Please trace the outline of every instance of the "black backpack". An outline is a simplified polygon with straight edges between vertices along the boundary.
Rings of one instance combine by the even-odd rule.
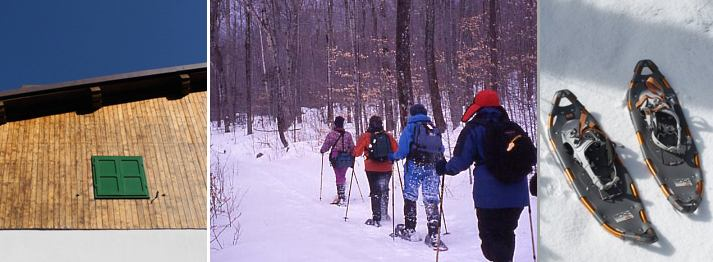
[[[533,170],[532,166],[536,164],[537,158],[537,152],[535,146],[524,130],[516,123],[509,120],[502,122],[491,122],[483,125],[486,130],[484,140],[484,150],[483,162],[486,166],[497,179],[504,183],[515,183],[521,181]]]
[[[371,134],[370,140],[370,144],[368,146],[368,159],[380,162],[384,162],[389,160],[388,156],[391,151],[391,144],[389,140],[389,136],[385,132],[381,131],[382,132],[376,132]]]
[[[418,163],[434,163],[443,157],[441,150],[442,146],[442,136],[440,130],[431,122],[418,122],[415,127],[408,157]]]

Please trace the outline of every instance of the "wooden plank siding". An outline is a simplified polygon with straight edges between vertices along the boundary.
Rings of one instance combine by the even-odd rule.
[[[206,121],[206,109],[207,92],[194,92],[180,99],[158,98],[107,106],[89,114],[65,113],[6,123],[0,126],[0,229],[203,229],[207,227],[206,215],[207,209],[206,150],[207,146]],[[94,199],[91,159],[92,155],[142,156],[151,199]]]

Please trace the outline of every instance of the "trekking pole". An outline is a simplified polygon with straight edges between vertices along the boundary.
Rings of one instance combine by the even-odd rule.
[[[474,184],[473,183],[473,173],[471,168],[469,165],[468,171],[469,169],[468,178],[469,176],[470,185]]]
[[[442,204],[441,206],[441,215],[443,220],[443,224],[445,232],[444,235],[446,235],[450,234],[447,229],[447,225],[445,215],[444,211],[443,213]]]
[[[440,197],[440,203],[441,219],[445,228],[445,218],[443,212],[443,196],[444,192],[445,176],[441,176],[441,185],[439,199]],[[440,246],[441,241],[440,226],[440,222],[439,225],[437,232],[437,242]],[[440,261],[439,260],[439,255],[441,247],[439,246],[436,250],[436,262]]]
[[[533,229],[532,218],[530,202],[529,197],[528,198],[528,212],[530,225],[531,237],[532,248],[533,256],[533,261],[536,261],[535,248],[534,234]]]
[[[319,199],[321,202],[322,198],[323,180],[323,169],[324,161],[323,154],[322,152],[321,163],[320,180],[320,192]]]
[[[440,210],[443,222],[444,229],[445,231],[444,235],[446,235],[450,234],[448,231],[447,226],[446,219],[443,207],[443,200],[445,196],[443,188],[445,187],[442,184],[441,194],[440,198],[441,196]],[[442,179],[441,183],[444,184],[445,182],[445,176],[443,176]]]
[[[402,194],[404,189],[404,188],[402,179],[400,169],[398,162],[397,160],[396,164],[397,163],[396,165],[399,179],[402,191]]]
[[[353,168],[352,167],[353,172],[352,172],[358,188],[362,201],[365,201],[361,190],[360,187],[358,180],[358,177],[355,176],[355,172]]]
[[[446,188],[445,181],[445,175],[443,175],[441,179],[441,183],[440,202],[440,212],[442,217],[444,229],[445,231],[444,235],[446,235],[450,234],[447,229],[447,225],[444,211],[443,206],[443,200],[445,197],[445,193],[444,188]]]
[[[392,176],[392,186],[391,184],[392,190],[391,194],[392,206],[392,219],[391,217],[392,223],[392,241],[395,241],[395,219],[396,221],[395,214],[395,195],[394,190],[395,190],[394,186],[395,180],[393,174]]]
[[[352,186],[352,182],[354,178],[354,170],[353,172],[350,181],[350,182],[347,199],[347,204],[344,219],[345,223],[346,222],[348,218],[348,214],[350,199],[351,190]]]

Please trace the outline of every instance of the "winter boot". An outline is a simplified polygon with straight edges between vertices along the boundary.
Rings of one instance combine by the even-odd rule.
[[[397,224],[395,230],[395,234],[390,234],[390,236],[394,237],[398,237],[408,241],[415,242],[421,241],[422,239],[421,235],[416,232],[415,229],[411,228],[406,228],[405,224]]]
[[[380,206],[381,212],[381,221],[390,221],[391,219],[388,212],[389,206],[389,200],[388,191],[387,191],[382,195],[381,200]]]
[[[380,221],[375,219],[367,219],[365,222],[366,225],[370,225],[376,227],[380,227],[381,225]]]
[[[410,229],[415,229],[417,220],[417,206],[415,201],[407,200],[409,199],[404,199],[404,210],[405,224],[405,228]]]
[[[381,210],[382,212],[381,205],[381,196],[375,194],[370,196],[371,202],[371,206],[373,218],[373,220],[377,221],[381,221]]]
[[[396,229],[396,236],[409,241],[421,241],[422,237],[415,231],[416,223],[416,202],[411,200],[405,199],[404,206],[405,224],[399,224]]]
[[[330,204],[335,205],[339,205],[340,203],[340,201],[339,196],[335,196],[333,200]]]
[[[337,185],[337,192],[338,194],[336,199],[330,204],[336,204],[334,205],[342,206],[346,205],[345,186],[346,185]]]
[[[425,244],[429,246],[435,250],[439,249],[440,251],[444,251],[448,250],[447,246],[445,245],[441,239],[439,239],[439,228],[440,224],[438,220],[433,220],[428,222],[428,234],[424,240]]]

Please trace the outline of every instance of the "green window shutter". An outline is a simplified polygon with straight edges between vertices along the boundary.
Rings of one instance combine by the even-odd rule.
[[[143,158],[139,156],[92,156],[92,165],[94,184],[94,194],[96,199],[132,199],[141,198],[148,199],[149,197],[143,162]]]

